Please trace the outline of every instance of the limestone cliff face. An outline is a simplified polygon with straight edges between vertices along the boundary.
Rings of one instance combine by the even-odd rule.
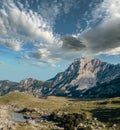
[[[79,59],[75,59],[73,63],[63,72],[62,72],[57,75],[52,79],[51,78],[52,84],[52,88],[50,93],[53,94],[57,94],[55,95],[62,93],[67,94],[67,95],[72,93],[72,91],[76,91],[78,90],[85,91],[99,84],[105,83],[109,82],[117,77],[120,73],[120,67],[119,63],[118,65],[109,64],[98,59],[84,58],[77,58]]]

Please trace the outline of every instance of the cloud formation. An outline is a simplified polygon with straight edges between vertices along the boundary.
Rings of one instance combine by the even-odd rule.
[[[22,48],[22,43],[19,41],[15,39],[9,38],[0,38],[0,44],[7,46],[6,47],[15,51],[20,51]]]
[[[116,19],[118,20],[111,20],[107,22],[104,22],[99,26],[93,30],[93,29],[86,32],[82,35],[82,36],[87,47],[89,52],[94,53],[107,51],[109,50],[120,46],[120,25],[119,23],[120,19]]]
[[[40,2],[36,0],[36,4],[33,8],[32,6],[34,2],[33,0],[31,1],[26,0],[26,1],[22,3],[21,0],[16,1],[14,0],[9,0],[7,1],[1,0],[0,5],[2,5],[0,9],[0,44],[1,44],[14,51],[20,51],[24,50],[23,53],[23,57],[27,60],[31,60],[40,61],[36,63],[39,64],[39,62],[46,64],[53,64],[58,62],[62,60],[67,60],[72,59],[76,57],[100,54],[112,54],[110,55],[120,54],[119,48],[120,46],[120,0],[104,0],[100,3],[95,5],[89,19],[82,18],[86,25],[85,30],[81,30],[82,25],[80,25],[79,20],[77,21],[79,26],[81,26],[76,29],[80,29],[78,33],[72,34],[66,34],[60,35],[55,32],[55,24],[56,20],[59,16],[63,14],[66,16],[70,13],[72,9],[78,8],[78,0],[68,0],[66,1],[62,0],[59,2],[54,0],[50,3],[46,2]],[[24,47],[28,44],[31,44],[32,47]],[[88,12],[82,16],[87,16],[89,12]],[[88,6],[92,6],[92,4]]]
[[[102,54],[113,55],[119,55],[120,53],[120,47],[116,47],[118,48],[115,48],[105,52],[102,52]]]
[[[6,33],[6,29],[3,21],[0,17],[0,35],[4,35]]]
[[[106,16],[104,16],[104,18],[98,27],[96,27],[93,31],[93,29],[89,31],[82,35],[84,36],[87,41],[88,48],[90,48],[90,51],[95,52],[95,53],[98,52],[110,51],[108,50],[116,48],[120,46],[120,1],[118,0],[109,0],[111,1],[103,0],[105,1],[101,4],[100,9],[103,10],[104,10],[104,14],[106,14]]]
[[[9,35],[13,35],[9,33],[16,33],[21,36],[30,38],[34,39],[38,39],[42,41],[40,42],[45,42],[49,43],[48,42],[52,43],[54,40],[53,32],[52,31],[46,21],[39,15],[35,12],[31,11],[33,10],[26,11],[22,10],[22,11],[13,3],[5,3],[4,12],[3,11],[3,10],[1,11],[2,17],[4,21],[4,23],[6,27],[9,26],[9,30],[7,30],[9,34]]]
[[[68,49],[73,50],[81,50],[86,46],[84,45],[83,45],[81,41],[79,41],[81,40],[72,36],[65,36],[64,35],[63,40],[62,48],[65,49],[70,50]]]
[[[90,54],[95,54],[104,53],[112,55],[113,54],[120,54],[118,50],[119,50],[120,44],[120,1],[118,0],[108,0],[110,1],[105,0],[93,11],[96,12],[92,14],[94,15],[92,21],[92,22],[96,22],[98,18],[102,17],[102,19],[100,23],[96,26],[93,28],[89,27],[81,33],[77,34],[76,37],[77,38],[79,39],[80,37],[82,40],[82,44],[85,45],[85,53],[89,55]],[[114,53],[110,53],[114,51]]]

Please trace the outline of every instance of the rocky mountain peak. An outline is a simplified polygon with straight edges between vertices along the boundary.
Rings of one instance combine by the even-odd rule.
[[[89,77],[87,76],[92,77],[94,77],[91,75],[95,74],[95,76],[98,72],[99,71],[100,71],[102,66],[103,67],[105,68],[108,64],[104,62],[102,62],[102,61],[98,59],[86,58],[78,58],[74,60],[74,61],[68,68],[68,69],[64,72],[68,74],[75,73],[76,76],[78,76],[82,74],[84,74],[84,76]]]
[[[101,83],[108,82],[112,80],[119,74],[120,74],[120,65],[117,65],[109,64],[98,59],[88,58],[78,58],[74,60],[74,61],[65,71],[58,74],[53,78],[52,83],[52,88],[51,93],[56,93],[64,90],[66,94],[67,93],[68,93],[72,90],[86,90],[91,88],[95,86],[97,85],[95,84]]]
[[[27,78],[21,81],[20,82],[21,85],[24,84],[28,85],[26,84],[32,84],[33,83],[35,79],[31,78]]]
[[[98,66],[102,64],[102,61],[98,59],[86,58],[77,58],[79,59],[75,59],[73,63],[73,64],[81,66],[80,67],[80,69],[87,69],[92,68]],[[105,65],[105,62],[104,63]]]

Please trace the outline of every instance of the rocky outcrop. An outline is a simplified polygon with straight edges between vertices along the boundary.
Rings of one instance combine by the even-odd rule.
[[[45,95],[46,93],[45,89],[50,87],[50,82],[46,81],[42,81],[31,78],[27,78],[29,79],[22,80],[17,86],[17,90],[21,91],[19,92],[24,92],[32,95],[36,97],[40,97]]]
[[[0,106],[0,130],[12,130],[16,129],[16,123],[10,120],[9,115],[10,117],[9,112],[8,110],[11,109],[9,107],[11,106]]]

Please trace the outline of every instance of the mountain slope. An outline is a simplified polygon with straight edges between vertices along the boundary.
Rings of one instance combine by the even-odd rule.
[[[85,97],[90,98],[98,98],[96,97],[100,98],[104,97],[107,98],[116,97],[120,97],[120,75],[118,76],[114,79],[109,82],[106,82],[98,85],[88,90],[84,93],[82,94],[84,95],[80,95],[85,98]]]
[[[82,95],[80,94],[83,93],[87,90],[91,89],[91,88],[96,86],[99,84],[101,84],[109,82],[117,77],[120,73],[120,64],[116,65],[105,63],[107,62],[103,62],[98,59],[84,58],[80,58],[82,59],[76,59],[65,71],[58,74],[52,79],[50,80],[52,83],[52,88],[50,92],[49,93],[53,95],[61,95],[72,96],[76,94],[77,94],[76,96]]]
[[[119,94],[120,90],[120,64],[117,65],[109,64],[98,59],[84,58],[77,58],[79,59],[75,59],[73,63],[63,72],[59,73],[54,77],[51,79],[47,81],[42,81],[30,78],[20,81],[20,83],[17,83],[6,80],[2,81],[0,81],[0,95],[3,95],[12,91],[18,91],[30,94],[36,97],[46,96],[51,95],[61,96],[80,97],[98,97],[96,98],[103,97],[109,97],[120,96]]]
[[[0,83],[0,95],[2,95],[6,94],[11,91],[15,91],[16,89],[16,85],[17,87],[18,83],[9,81],[10,80],[1,80]]]
[[[48,87],[49,89],[50,83],[51,82],[46,81],[42,81],[30,78],[20,81],[20,83],[17,83],[9,81],[8,80],[0,81],[0,95],[2,95],[6,94],[10,92],[17,91],[27,93],[32,95],[36,97],[44,96],[47,92]]]

